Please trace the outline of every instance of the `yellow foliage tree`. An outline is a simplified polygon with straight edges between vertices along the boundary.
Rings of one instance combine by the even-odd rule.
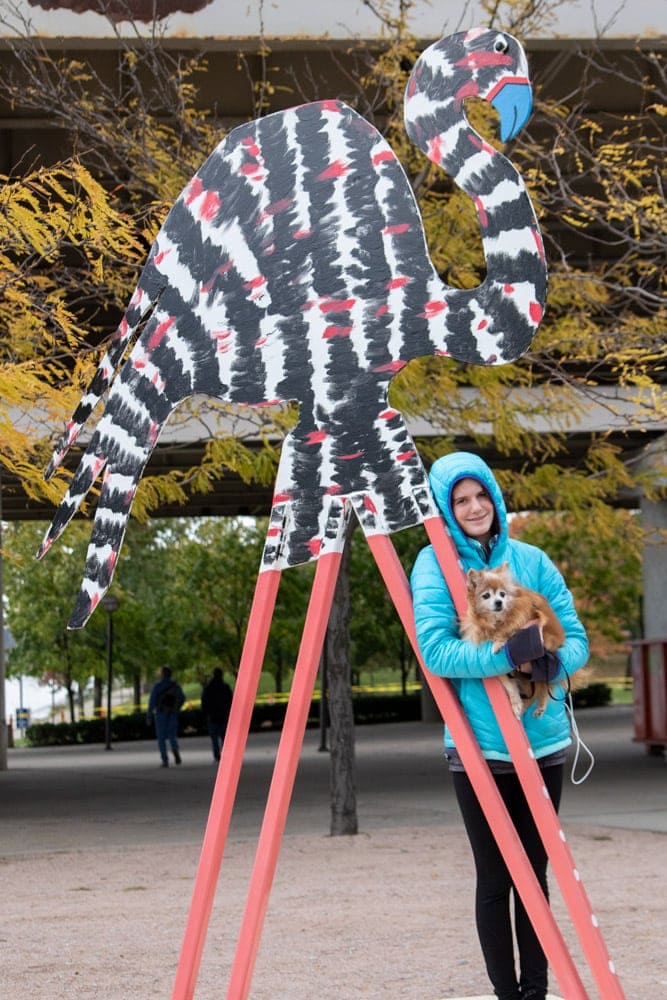
[[[519,458],[522,474],[504,477],[515,505],[601,509],[631,477],[605,434],[592,439],[577,468],[565,469],[566,432],[593,402],[612,407],[604,385],[619,386],[634,405],[634,424],[664,416],[664,396],[659,395],[665,357],[665,205],[660,180],[665,151],[663,121],[666,107],[664,62],[657,48],[643,50],[623,69],[643,91],[642,112],[601,124],[586,108],[587,87],[604,85],[605,74],[619,70],[593,49],[575,54],[581,82],[576,101],[538,99],[533,129],[510,150],[530,186],[547,240],[551,272],[547,315],[533,349],[518,365],[474,369],[432,359],[411,363],[393,384],[392,399],[406,414],[428,417],[443,434],[422,447],[425,456],[465,443],[483,449],[492,444],[515,467]],[[12,295],[21,285],[31,304],[2,330],[6,340],[3,400],[38,398],[23,382],[39,363],[42,406],[67,412],[89,371],[91,349],[108,335],[133,286],[137,268],[175,196],[221,137],[213,118],[198,106],[198,81],[207,68],[203,55],[186,55],[162,44],[158,31],[139,45],[119,38],[118,71],[111,86],[90,61],[52,53],[36,38],[24,38],[14,48],[13,72],[0,81],[0,93],[66,128],[79,159],[64,167],[72,183],[58,176],[62,193],[28,191],[38,175],[10,182],[4,203],[16,201],[28,241],[11,249],[12,224],[7,214],[2,240],[14,274]],[[354,92],[342,94],[382,128],[403,162],[420,202],[432,257],[447,283],[469,288],[482,280],[484,264],[476,217],[467,199],[408,143],[402,123],[402,94],[419,46],[407,27],[412,0],[367,2],[383,25],[384,39],[375,52],[358,51],[365,71],[346,75]],[[210,439],[202,467],[144,481],[135,510],[140,513],[164,500],[184,499],[188,487],[204,491],[225,468],[270,482],[274,471],[277,445],[292,414],[287,410],[251,414],[255,434],[264,444],[258,454],[234,433]],[[488,23],[525,36],[556,13],[557,4],[524,0],[486,3]],[[265,113],[282,88],[270,67],[271,47],[261,43],[259,78],[249,81],[256,113]],[[55,246],[42,258],[44,218],[36,219],[49,198],[62,201],[62,258]],[[14,439],[12,463],[29,490],[43,489],[30,469],[33,453],[18,446],[41,447],[25,438]],[[471,102],[468,111],[477,126],[493,139],[494,114],[486,104]],[[76,198],[77,210],[65,226],[66,196]],[[111,233],[124,244],[94,242],[99,233]],[[35,352],[30,359],[20,355],[24,338]],[[48,285],[48,310],[37,302]],[[238,69],[250,72],[242,55]],[[314,92],[297,98],[329,96]],[[6,295],[5,310],[15,314]],[[90,231],[73,229],[88,222]]]

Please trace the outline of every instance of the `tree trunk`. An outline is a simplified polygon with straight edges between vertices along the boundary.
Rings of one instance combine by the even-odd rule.
[[[135,712],[141,712],[141,677],[139,673],[135,673],[133,676],[133,708]]]
[[[355,778],[354,739],[354,725],[351,683],[350,644],[350,603],[349,580],[350,544],[355,521],[351,521],[349,527],[326,635],[326,655],[331,757],[331,836],[355,835],[358,831]]]

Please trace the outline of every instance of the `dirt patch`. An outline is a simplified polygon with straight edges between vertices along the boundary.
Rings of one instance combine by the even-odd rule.
[[[293,834],[285,838],[265,920],[250,996],[255,1000],[436,1000],[489,993],[472,921],[472,866],[466,838],[460,829],[406,827],[345,838]],[[200,845],[104,850],[0,858],[4,905],[1,996],[27,996],[34,1000],[131,1000],[170,997],[189,908]],[[658,859],[664,857],[665,837],[660,834],[584,827],[568,830],[568,840],[628,1000],[650,1000],[667,995],[667,971],[664,946],[667,924]],[[195,994],[197,1000],[224,997],[254,857],[255,840],[231,839],[227,847]],[[552,905],[591,998],[598,996],[552,876]]]

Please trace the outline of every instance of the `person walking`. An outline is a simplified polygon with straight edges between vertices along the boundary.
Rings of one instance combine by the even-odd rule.
[[[232,702],[232,689],[224,679],[222,668],[215,668],[212,677],[203,689],[201,703],[202,711],[206,719],[208,731],[211,739],[214,761],[219,762],[224,741]]]
[[[167,744],[171,747],[175,764],[180,766],[181,762],[178,740],[178,716],[181,708],[185,701],[185,696],[182,688],[172,677],[172,669],[165,665],[161,670],[160,678],[153,686],[150,693],[147,715],[147,724],[155,723],[156,737],[160,754],[162,767],[169,767]]]
[[[503,496],[490,467],[476,454],[460,452],[441,457],[433,464],[429,477],[433,494],[446,523],[464,570],[494,568],[506,561],[518,583],[543,594],[551,604],[565,631],[565,641],[555,654],[545,651],[535,624],[516,632],[499,652],[493,652],[491,641],[477,645],[460,639],[455,606],[431,545],[419,551],[411,575],[416,631],[420,652],[429,671],[451,680],[539,882],[548,900],[547,856],[483,685],[484,678],[520,670],[532,679],[558,683],[584,666],[588,658],[588,641],[570,593],[558,569],[541,549],[509,537],[507,513]],[[445,728],[445,752],[476,869],[475,911],[476,925],[487,972],[498,1000],[546,1000],[548,962],[508,871],[449,732]],[[555,809],[559,807],[566,750],[572,739],[563,694],[553,693],[542,716],[535,717],[533,705],[524,710],[521,720]],[[510,901],[514,897],[514,927],[520,972],[517,979]]]

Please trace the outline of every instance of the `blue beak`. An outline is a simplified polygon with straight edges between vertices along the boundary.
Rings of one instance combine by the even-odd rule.
[[[492,106],[497,110],[500,116],[500,138],[503,143],[514,138],[525,124],[530,116],[532,109],[532,91],[529,82],[507,82],[497,93],[491,101]]]

